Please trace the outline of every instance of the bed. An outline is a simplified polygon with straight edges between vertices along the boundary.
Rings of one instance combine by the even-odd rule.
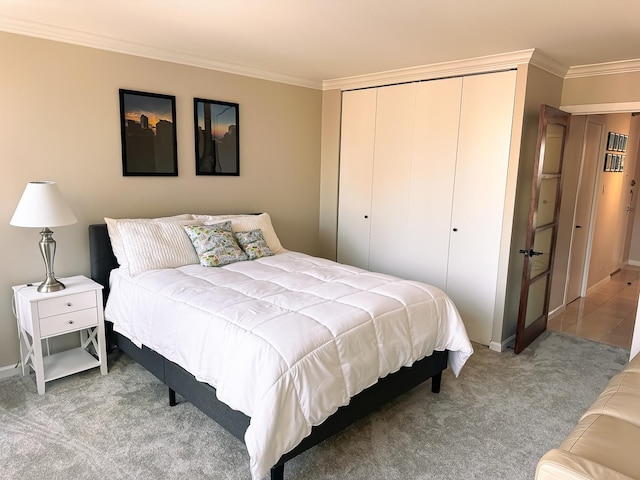
[[[415,282],[410,282],[282,249],[267,214],[251,216],[178,216],[139,225],[139,219],[117,223],[123,233],[129,228],[128,253],[140,249],[142,260],[134,254],[122,261],[123,238],[115,238],[106,223],[89,226],[91,277],[105,287],[107,333],[111,343],[143,366],[169,387],[169,404],[176,405],[176,394],[189,401],[246,444],[250,455],[252,479],[259,480],[270,471],[272,480],[284,478],[284,463],[429,378],[434,393],[439,392],[442,373],[449,365],[456,375],[473,351],[456,308],[441,290]],[[188,225],[218,225],[231,219],[236,237],[241,231],[264,232],[262,245],[274,247],[270,254],[214,267],[203,266],[197,244],[190,242],[197,258],[162,258],[168,249],[188,251],[180,232]],[[151,237],[160,242],[151,253],[145,240]],[[156,229],[170,226],[172,233]]]

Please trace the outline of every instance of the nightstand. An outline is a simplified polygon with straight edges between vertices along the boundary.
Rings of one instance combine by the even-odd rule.
[[[14,286],[14,302],[20,345],[20,357],[23,376],[30,365],[35,372],[38,394],[45,394],[45,382],[53,380],[99,366],[102,374],[107,374],[107,363],[102,294],[102,286],[94,281],[83,276],[75,276],[61,279],[67,288],[58,292],[41,293],[36,290],[39,283]],[[49,355],[48,339],[53,337],[79,331],[80,347]],[[47,355],[43,355],[42,340],[46,340]]]

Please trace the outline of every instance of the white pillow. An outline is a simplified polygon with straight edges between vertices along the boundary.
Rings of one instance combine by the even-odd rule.
[[[193,220],[143,222],[131,220],[118,222],[118,228],[128,265],[128,274],[134,276],[148,270],[164,268],[173,268],[191,264],[199,264],[199,258],[183,226],[199,224]]]
[[[275,254],[285,251],[280,242],[271,223],[271,219],[268,213],[263,213],[258,215],[203,215],[193,214],[194,219],[205,224],[211,224],[220,223],[221,221],[230,220],[232,224],[232,232],[245,232],[260,229],[270,250]]]
[[[125,219],[118,219],[107,217],[104,218],[106,224],[112,247],[112,250],[120,266],[126,269],[128,268],[128,263],[122,243],[122,241],[118,226],[119,222],[150,222],[188,220],[194,219],[191,214],[181,214],[173,216],[153,218]]]

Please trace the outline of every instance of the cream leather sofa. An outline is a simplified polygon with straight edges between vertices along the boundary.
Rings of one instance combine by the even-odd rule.
[[[539,480],[556,479],[603,479],[608,480],[627,479],[640,479],[640,354],[637,354],[620,373],[613,377],[603,392],[584,414],[575,428],[559,447],[548,452],[538,462],[535,478]]]

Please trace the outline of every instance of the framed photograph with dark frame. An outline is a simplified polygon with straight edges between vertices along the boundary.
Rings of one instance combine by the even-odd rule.
[[[214,175],[239,176],[239,104],[226,102],[194,98],[195,145],[196,167],[196,175]]]
[[[178,176],[177,160],[176,120],[175,96],[119,89],[120,108],[123,176]]]

